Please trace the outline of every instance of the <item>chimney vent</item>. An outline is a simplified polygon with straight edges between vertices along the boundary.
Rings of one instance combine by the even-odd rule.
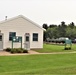
[[[5,20],[7,20],[7,16],[5,16]]]

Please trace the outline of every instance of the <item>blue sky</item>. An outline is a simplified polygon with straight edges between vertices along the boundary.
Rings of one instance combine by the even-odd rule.
[[[19,15],[23,15],[28,18],[35,22],[41,26],[43,23],[47,23],[48,25],[51,24],[59,24],[62,22],[60,21],[65,21],[67,25],[68,24],[71,22],[74,22],[76,25],[76,0],[0,0],[0,21],[5,19],[5,16],[8,16],[8,18],[14,17]]]

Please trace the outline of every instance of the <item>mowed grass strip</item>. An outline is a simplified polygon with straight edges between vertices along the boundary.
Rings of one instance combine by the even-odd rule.
[[[55,75],[59,74],[57,75],[66,74],[64,75],[72,74],[76,74],[76,54],[52,54],[54,55],[47,54],[43,55],[39,54],[41,55],[33,55],[19,56],[0,56],[0,75],[29,75],[27,74],[32,75],[50,75],[55,74]]]
[[[44,44],[43,47],[43,49],[37,50],[33,50],[41,53],[45,53],[56,52],[69,52],[76,51],[76,44],[72,44],[72,49],[70,50],[64,50],[65,46],[60,44],[61,45],[58,45],[54,44],[56,45],[50,44]],[[70,47],[70,45],[67,46]]]

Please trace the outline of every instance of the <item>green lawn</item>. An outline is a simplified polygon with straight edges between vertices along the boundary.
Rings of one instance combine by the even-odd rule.
[[[52,54],[54,55],[50,54],[47,54],[43,55],[31,55],[17,56],[0,56],[0,75],[54,75],[52,74],[57,75],[69,75],[76,74],[76,54]]]
[[[72,51],[76,51],[76,44],[72,44],[72,50],[64,50],[64,47],[66,46],[62,45],[55,45],[57,44],[53,45],[49,44],[44,44],[43,47],[43,49],[39,50],[34,50],[41,53],[45,53],[56,52],[67,52]]]

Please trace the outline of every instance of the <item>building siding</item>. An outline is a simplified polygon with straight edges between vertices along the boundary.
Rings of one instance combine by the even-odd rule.
[[[32,23],[27,20],[26,21],[23,17],[19,17],[17,18],[9,21],[3,22],[5,23],[0,23],[0,29],[2,34],[3,32],[4,37],[3,38],[3,47],[4,49],[8,47],[11,47],[11,41],[9,41],[9,32],[16,32],[17,37],[18,36],[22,36],[22,46],[24,49],[25,37],[25,33],[30,33],[30,48],[43,48],[43,30],[40,28],[36,26]],[[32,34],[34,33],[38,33],[39,35],[38,42],[35,42],[31,39],[33,38]],[[20,47],[19,43],[15,43],[14,47]]]

